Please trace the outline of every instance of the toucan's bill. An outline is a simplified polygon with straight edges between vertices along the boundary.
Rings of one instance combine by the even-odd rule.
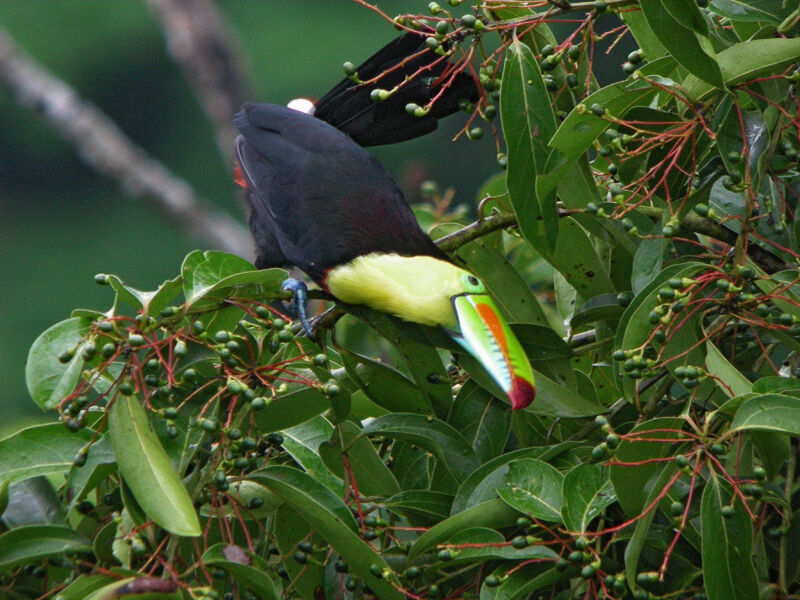
[[[535,394],[534,376],[529,361],[518,340],[500,313],[490,295],[466,293],[452,297],[452,301],[462,338],[460,342],[484,367],[508,396],[514,409],[521,409],[527,407],[534,400]]]

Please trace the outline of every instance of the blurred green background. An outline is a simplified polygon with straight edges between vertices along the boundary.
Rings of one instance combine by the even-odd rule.
[[[149,289],[178,274],[183,256],[201,245],[142,201],[130,199],[116,182],[99,175],[82,163],[73,150],[35,111],[18,105],[13,95],[0,84],[0,363],[0,380],[6,383],[0,396],[0,437],[25,422],[52,420],[31,402],[24,384],[24,364],[29,346],[42,331],[80,307],[107,310],[113,298],[110,290],[92,283],[95,272],[115,273],[139,289]],[[178,67],[169,58],[159,23],[144,2],[129,0],[89,2],[82,0],[5,0],[0,3],[0,25],[44,67],[61,78],[108,114],[132,140],[192,185],[198,194],[243,221],[229,167],[219,154],[211,128]],[[301,95],[320,97],[342,77],[341,64],[348,59],[357,64],[398,34],[394,28],[375,13],[349,0],[258,1],[217,3],[238,46],[255,101],[282,103]],[[457,203],[471,203],[478,186],[496,171],[494,140],[488,135],[478,142],[448,142],[464,121],[456,115],[444,122],[436,134],[407,143],[373,150],[413,202],[419,199],[419,181],[433,177],[442,188],[455,187]],[[426,11],[427,0],[378,0],[378,6],[388,14]]]

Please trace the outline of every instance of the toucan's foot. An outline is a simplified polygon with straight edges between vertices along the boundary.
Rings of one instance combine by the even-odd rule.
[[[293,294],[293,298],[284,302],[291,314],[299,319],[308,338],[314,341],[312,329],[307,319],[308,299],[308,290],[305,283],[297,279],[291,278],[287,278],[282,285],[282,291],[291,291]]]

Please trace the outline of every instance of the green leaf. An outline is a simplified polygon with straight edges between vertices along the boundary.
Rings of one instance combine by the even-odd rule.
[[[39,476],[9,484],[7,489],[8,499],[6,508],[3,513],[3,524],[10,529],[29,525],[48,524],[62,524],[66,518],[66,512],[63,505],[50,480],[44,476]]]
[[[509,526],[514,523],[519,513],[499,499],[495,499],[479,504],[450,517],[440,522],[421,535],[413,545],[409,555],[409,561],[426,552],[440,543],[449,539],[454,535],[468,527],[486,527],[494,529]]]
[[[740,22],[765,22],[777,25],[782,21],[781,15],[772,8],[780,6],[773,0],[713,0],[709,8],[710,11],[718,15]]]
[[[383,507],[392,512],[405,516],[410,519],[421,519],[432,525],[449,516],[453,498],[451,494],[429,490],[405,490],[396,494],[382,503]]]
[[[283,430],[303,423],[319,415],[330,408],[330,400],[318,390],[304,385],[290,386],[290,390],[274,399],[265,407],[252,413],[254,421],[262,433],[266,433]]]
[[[446,543],[458,548],[454,558],[436,564],[441,567],[454,567],[477,562],[481,563],[491,560],[532,560],[553,561],[557,559],[558,555],[547,547],[538,545],[530,545],[521,549],[508,545],[503,535],[496,530],[482,527],[471,527],[455,533]],[[428,568],[436,568],[434,565]]]
[[[511,429],[511,410],[508,405],[493,397],[485,390],[471,380],[464,384],[456,397],[447,422],[462,434],[471,445],[481,463],[486,461],[502,454]]]
[[[538,62],[530,48],[514,37],[507,49],[503,73],[501,94],[503,99],[500,105],[501,119],[508,152],[507,182],[509,197],[514,208],[521,231],[536,248],[553,248],[558,237],[559,221],[552,192],[543,196],[536,193],[535,181],[538,174],[543,173],[549,152],[548,143],[556,130],[556,122],[548,92],[543,80]]]
[[[616,451],[615,458],[618,463],[637,463],[629,465],[615,464],[610,467],[610,477],[619,502],[627,516],[632,518],[640,514],[647,504],[649,483],[661,469],[661,464],[652,460],[678,454],[681,447],[678,443],[666,441],[672,439],[680,439],[680,435],[677,431],[683,426],[684,420],[675,418],[656,418],[642,423],[633,428],[631,432],[637,434],[634,440],[623,440]]]
[[[459,482],[466,478],[480,464],[469,442],[456,430],[446,423],[436,418],[413,414],[395,413],[377,418],[364,428],[363,435],[378,434],[387,437],[411,442],[431,452],[445,469]]]
[[[50,556],[67,555],[91,551],[91,546],[88,540],[81,534],[67,527],[56,525],[31,525],[13,529],[0,536],[0,570],[7,570],[13,567],[34,562]]]
[[[64,600],[86,600],[91,593],[117,580],[107,575],[81,575],[65,588],[58,592],[57,596]]]
[[[567,580],[578,575],[578,570],[573,567],[561,572],[551,568],[543,571],[542,566],[538,564],[533,564],[514,570],[506,575],[502,571],[497,575],[503,575],[502,585],[491,589],[484,583],[481,589],[481,600],[520,600],[531,597],[534,592]],[[558,600],[562,600],[560,596],[555,596]]]
[[[67,469],[72,466],[76,453],[92,439],[92,433],[84,429],[74,433],[69,431],[61,424],[52,424],[35,426],[24,429],[0,441],[0,481],[12,482]]]
[[[563,487],[564,504],[562,510],[563,521],[568,530],[575,532],[586,532],[591,521],[607,507],[616,501],[616,497],[608,475],[601,466],[593,464],[581,464],[569,471],[564,478]]]
[[[501,485],[505,476],[508,472],[508,463],[518,459],[535,458],[543,461],[550,460],[577,447],[577,442],[565,442],[546,447],[525,448],[502,455],[483,464],[471,474],[461,485],[453,501],[451,513],[456,514],[484,501],[497,498],[496,488]]]
[[[706,594],[710,600],[750,600],[759,596],[758,578],[751,557],[753,549],[753,536],[752,523],[738,498],[734,499],[733,493],[727,483],[720,476],[712,475],[704,488],[701,503],[703,576]],[[732,507],[732,514],[723,516],[722,511],[723,507]]]
[[[391,412],[408,412],[429,415],[433,413],[433,408],[429,400],[416,385],[416,384],[396,369],[367,357],[350,351],[344,348],[339,348],[344,367],[352,380],[373,402]]]
[[[800,60],[800,38],[771,38],[769,39],[755,39],[737,44],[718,53],[717,58],[726,85],[731,86],[784,70],[790,65]],[[693,76],[689,76],[684,83],[684,87],[691,98],[699,100],[714,90],[709,84]]]
[[[800,436],[800,403],[796,397],[779,394],[767,394],[751,398],[745,401],[737,411],[731,426],[732,430],[755,430],[787,433],[794,436]]]
[[[118,293],[118,299],[123,301],[137,309],[141,309],[143,314],[157,317],[162,309],[168,305],[182,290],[182,277],[178,276],[174,279],[165,281],[158,289],[152,292],[142,291],[129,286],[116,275],[107,275],[107,282]]]
[[[284,270],[276,269],[257,270],[247,261],[237,256],[217,251],[196,251],[187,256],[182,267],[183,287],[184,295],[188,304],[194,304],[200,300],[218,291],[238,285],[251,284],[260,284],[268,291],[278,293],[282,282],[286,277]]]
[[[294,508],[342,557],[359,576],[361,576],[378,597],[390,600],[402,600],[403,596],[390,582],[372,574],[370,567],[375,564],[381,570],[389,568],[383,558],[370,546],[359,538],[355,521],[348,507],[327,488],[302,472],[285,466],[271,466],[248,474],[248,478],[264,485],[283,498],[285,502]]]
[[[320,446],[329,440],[334,430],[333,426],[322,416],[317,416],[301,424],[282,431],[283,439],[283,447],[296,462],[310,475],[317,481],[330,489],[335,493],[341,494],[343,490],[343,483],[341,479],[332,473],[321,457],[319,451]]]
[[[118,396],[108,412],[108,428],[120,472],[147,516],[168,531],[178,535],[196,536],[202,533],[194,506],[179,476],[172,467],[169,458],[149,424],[146,413],[136,396]]]
[[[183,597],[180,591],[171,580],[152,577],[129,577],[103,586],[84,599],[87,600],[112,600],[116,598],[134,598],[138,600],[177,600]],[[156,591],[152,590],[173,588],[174,592]]]
[[[327,466],[334,473],[349,481],[349,477],[346,472],[342,449],[346,449],[346,457],[360,494],[368,496],[380,496],[389,497],[401,491],[397,481],[392,473],[378,454],[368,438],[362,435],[361,429],[352,422],[344,422],[337,426],[337,434],[334,439],[321,445],[319,449],[320,455]]]
[[[725,358],[715,344],[708,339],[705,344],[706,348],[706,370],[711,374],[715,376],[715,382],[720,389],[727,395],[731,397],[750,392],[753,384],[737,369]]]
[[[640,4],[640,8],[646,20],[662,45],[666,48],[679,64],[697,77],[718,88],[724,88],[725,84],[721,70],[715,59],[714,51],[707,37],[707,28],[696,4],[685,0],[654,0]],[[675,14],[683,16],[679,21],[675,19]],[[691,25],[693,29],[687,29],[685,25]]]
[[[636,587],[636,576],[639,571],[639,561],[645,545],[649,538],[652,522],[657,512],[654,508],[645,514],[640,514],[630,540],[625,549],[625,569],[628,585],[632,588]],[[641,490],[644,500],[643,505],[646,507],[651,505],[669,482],[677,470],[675,463],[655,463],[653,471],[655,478],[653,484]],[[646,497],[643,495],[647,492]]]
[[[61,401],[74,390],[79,380],[83,361],[81,354],[83,345],[82,341],[88,332],[89,320],[82,318],[74,317],[55,324],[40,335],[34,342],[29,352],[25,369],[26,384],[33,400],[43,409],[54,409]],[[60,363],[59,356],[66,352],[73,352],[73,357],[65,364]]]
[[[584,326],[597,321],[613,321],[619,319],[623,312],[623,308],[617,300],[617,294],[609,293],[592,297],[576,309],[570,321],[571,328],[578,329]]]
[[[521,459],[510,462],[508,472],[504,477],[502,485],[497,488],[497,492],[501,499],[513,508],[521,512],[543,520],[559,523],[563,520],[561,514],[564,498],[562,490],[564,477],[557,469],[542,461],[535,459]]]
[[[430,336],[437,335],[443,342],[445,338],[452,348],[456,347],[456,343],[439,328],[431,328],[403,321],[381,312],[370,309],[364,306],[347,306],[347,311],[365,321],[383,337],[393,343],[405,360],[409,371],[417,386],[428,399],[436,414],[441,419],[445,419],[452,401],[449,384],[449,378],[435,345],[440,345],[438,339],[435,343]]]
[[[264,600],[280,600],[283,596],[281,583],[268,563],[258,556],[237,546],[222,544],[217,544],[204,551],[202,558],[202,562],[209,566],[222,568],[239,583],[242,588],[246,588],[257,594]]]

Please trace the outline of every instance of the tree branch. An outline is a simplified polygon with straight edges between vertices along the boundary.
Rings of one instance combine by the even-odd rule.
[[[441,250],[446,252],[450,252],[471,241],[496,230],[505,228],[516,224],[516,215],[513,213],[499,213],[474,222],[451,234],[442,237],[435,241]]]
[[[250,95],[242,70],[237,50],[215,5],[208,0],[147,0],[151,9],[160,20],[170,54],[183,71],[193,89],[197,99],[214,127],[220,152],[228,164],[233,165],[233,143],[237,133],[232,122],[232,117]]]
[[[118,181],[130,196],[148,198],[168,216],[205,244],[245,257],[253,257],[251,238],[247,230],[230,216],[214,209],[198,198],[189,184],[176,176],[137,146],[97,107],[79,97],[75,90],[40,66],[23,50],[17,46],[9,34],[0,27],[0,81],[16,94],[20,103],[40,111],[65,139],[74,145],[78,153],[87,164],[100,173]]]

